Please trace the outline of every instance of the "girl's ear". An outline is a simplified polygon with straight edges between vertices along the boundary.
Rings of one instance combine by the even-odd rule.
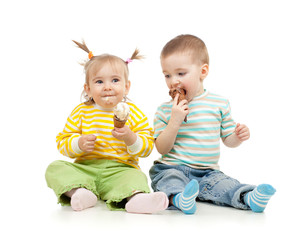
[[[201,67],[200,72],[201,70],[201,74],[199,75],[201,75],[201,79],[204,80],[207,76],[209,72],[209,65],[207,64],[203,64]]]
[[[128,80],[126,83],[125,88],[125,94],[126,96],[129,92],[131,84],[132,83]]]
[[[89,98],[91,97],[90,94],[90,88],[86,82],[84,85],[84,90],[87,94]]]

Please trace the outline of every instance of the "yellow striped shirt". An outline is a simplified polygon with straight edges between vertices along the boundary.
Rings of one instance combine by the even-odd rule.
[[[112,109],[104,109],[95,104],[89,106],[82,103],[77,106],[72,112],[68,118],[63,131],[58,134],[56,138],[57,146],[60,153],[71,158],[75,158],[75,162],[78,162],[91,159],[110,159],[130,165],[136,168],[139,168],[139,157],[147,157],[152,152],[154,140],[153,135],[153,130],[149,125],[147,118],[135,104],[127,102],[130,108],[130,116],[126,123],[126,124],[133,132],[137,134],[137,140],[135,144],[131,146],[127,146],[124,142],[113,137],[111,132],[114,127],[113,118],[114,114]],[[81,151],[78,146],[78,140],[81,135],[87,135],[92,134],[97,137],[94,150],[92,152],[86,153]]]

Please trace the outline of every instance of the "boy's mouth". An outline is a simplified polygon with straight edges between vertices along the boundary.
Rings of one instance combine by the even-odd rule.
[[[170,88],[169,94],[172,98],[173,100],[178,92],[180,95],[179,99],[182,98],[182,99],[186,98],[186,93],[187,93],[186,89],[182,88],[172,88],[171,90]]]

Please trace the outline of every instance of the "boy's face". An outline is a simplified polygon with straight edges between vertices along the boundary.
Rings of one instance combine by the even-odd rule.
[[[203,79],[207,76],[208,72],[208,65],[206,64],[201,65],[201,64],[194,61],[190,54],[186,53],[175,53],[161,59],[161,65],[163,73],[165,77],[166,83],[169,89],[176,88],[182,88],[186,90],[186,97],[189,103],[195,96],[199,95],[204,92],[203,83]]]

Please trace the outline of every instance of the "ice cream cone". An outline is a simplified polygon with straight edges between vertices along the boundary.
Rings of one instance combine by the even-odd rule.
[[[125,124],[129,116],[130,110],[130,109],[127,103],[123,102],[119,102],[115,107],[113,111],[114,111],[114,118],[113,116],[114,122],[114,127],[118,128],[122,128]]]
[[[179,94],[178,102],[177,104],[181,101],[186,98],[186,91],[182,88],[173,88],[175,89],[171,89],[169,92],[169,94],[172,98],[173,100],[178,92]]]
[[[173,90],[172,88],[169,92],[169,94],[172,98],[173,100],[178,92],[179,94],[178,100],[177,104],[183,100],[186,99],[186,91],[182,88],[175,88]],[[187,122],[187,117],[186,115],[184,121]]]
[[[181,89],[180,88],[179,93],[178,103],[186,98],[186,95],[183,89]]]
[[[118,128],[122,128],[125,124],[127,120],[122,120],[118,119],[116,115],[115,114],[113,120],[114,118],[114,127]]]

